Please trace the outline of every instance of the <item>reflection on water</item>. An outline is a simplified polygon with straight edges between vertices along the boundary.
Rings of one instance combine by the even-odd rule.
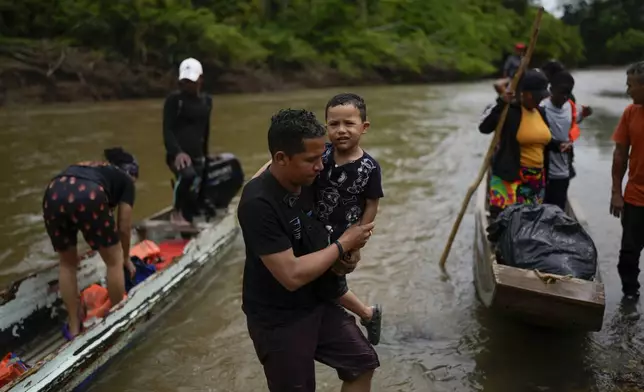
[[[471,274],[474,219],[471,206],[463,221],[447,263],[450,279],[441,277],[438,260],[466,190],[477,171],[490,138],[479,134],[476,127],[482,108],[494,98],[490,82],[439,86],[351,88],[366,97],[372,127],[365,137],[365,147],[381,163],[385,193],[373,238],[363,253],[364,261],[348,281],[353,290],[368,302],[378,301],[384,305],[383,335],[378,350],[382,365],[375,377],[374,391],[408,392],[413,391],[614,391],[643,385],[644,321],[626,317],[619,311],[620,285],[615,269],[620,233],[618,221],[608,215],[612,145],[609,136],[628,100],[602,91],[624,91],[624,71],[585,71],[576,74],[575,94],[579,103],[592,105],[596,114],[585,121],[576,155],[577,178],[572,181],[571,192],[584,209],[599,250],[608,303],[603,331],[580,335],[541,330],[490,315],[476,300]],[[135,152],[142,166],[135,211],[139,219],[170,203],[169,174],[165,166],[160,127],[160,100],[36,108],[0,113],[2,139],[11,141],[0,145],[4,171],[0,183],[0,209],[6,214],[0,225],[0,280],[5,281],[54,259],[39,218],[41,191],[48,178],[70,162],[99,156],[106,145],[121,145]],[[242,239],[224,262],[199,278],[199,282],[135,349],[120,357],[94,386],[91,391],[266,391],[264,377],[247,334],[240,301],[243,248]],[[215,97],[212,145],[215,151],[231,151],[240,156],[248,177],[267,159],[266,132],[271,113],[282,107],[301,107],[321,112],[327,99],[342,88],[288,93]],[[337,391],[340,385],[333,371],[318,365],[318,391]]]

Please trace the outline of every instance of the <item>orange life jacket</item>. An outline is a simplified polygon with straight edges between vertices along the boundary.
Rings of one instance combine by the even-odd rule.
[[[572,111],[572,123],[569,132],[569,140],[573,142],[577,140],[579,138],[580,134],[580,129],[577,122],[577,110],[576,105],[572,100],[568,100],[571,105]]]
[[[148,240],[145,240],[140,242],[133,246],[130,250],[130,257],[136,256],[142,261],[149,263],[154,263],[159,256],[161,255],[161,251],[158,245],[152,241]]]
[[[9,384],[19,377],[28,370],[27,366],[17,357],[13,353],[8,353],[0,362],[0,389],[4,386]]]
[[[84,307],[85,315],[84,321],[94,318],[104,318],[108,311],[112,308],[112,304],[107,289],[97,284],[93,284],[81,292],[81,303]],[[125,293],[123,299],[128,298]]]

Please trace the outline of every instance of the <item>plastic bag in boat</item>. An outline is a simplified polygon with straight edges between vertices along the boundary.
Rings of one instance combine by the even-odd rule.
[[[523,269],[536,270],[543,273],[550,273],[582,279],[591,280],[595,277],[597,262],[597,251],[592,239],[579,222],[565,214],[559,207],[547,204],[537,205],[527,205],[517,204],[506,208],[488,228],[488,238],[491,242],[496,243],[497,253],[500,257],[499,263]]]

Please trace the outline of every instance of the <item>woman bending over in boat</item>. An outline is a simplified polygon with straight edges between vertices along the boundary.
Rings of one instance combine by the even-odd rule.
[[[566,150],[570,145],[553,139],[543,109],[538,105],[548,94],[548,80],[544,74],[537,69],[526,70],[519,84],[520,102],[513,100],[513,93],[508,93],[497,99],[496,105],[487,108],[479,127],[480,133],[489,134],[494,132],[506,102],[511,102],[508,112],[492,162],[489,191],[490,214],[494,217],[507,206],[518,203],[525,204],[542,204],[545,192],[545,165],[547,165],[546,152],[550,149]]]
[[[77,250],[77,237],[78,231],[82,232],[84,239],[93,250],[97,250],[107,266],[107,281],[109,296],[112,304],[117,304],[122,300],[125,292],[124,263],[131,275],[135,274],[135,268],[129,257],[131,231],[132,211],[135,195],[135,183],[139,173],[139,167],[134,157],[120,148],[111,148],[103,151],[107,162],[81,162],[68,167],[51,180],[45,192],[42,207],[46,229],[54,249],[59,255],[59,286],[62,299],[68,313],[69,322],[64,328],[63,333],[69,341],[81,332],[83,312],[80,302],[77,280],[77,269],[79,261]],[[112,211],[118,206],[117,223]]]

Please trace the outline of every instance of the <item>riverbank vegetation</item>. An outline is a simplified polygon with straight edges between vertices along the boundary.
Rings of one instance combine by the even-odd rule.
[[[164,95],[173,85],[177,64],[187,56],[197,57],[204,65],[208,91],[254,91],[364,83],[399,83],[462,80],[494,75],[517,40],[527,41],[535,9],[528,0],[158,0],[0,0],[0,100],[9,101],[24,99],[55,100],[131,98]],[[565,23],[548,14],[543,21],[535,62],[556,56],[572,66],[586,61],[578,23]]]
[[[586,49],[585,59],[584,63],[590,65],[608,64],[615,65],[621,65],[626,63],[644,60],[644,0],[563,0],[564,14],[561,20],[568,25],[578,27],[583,42]]]

